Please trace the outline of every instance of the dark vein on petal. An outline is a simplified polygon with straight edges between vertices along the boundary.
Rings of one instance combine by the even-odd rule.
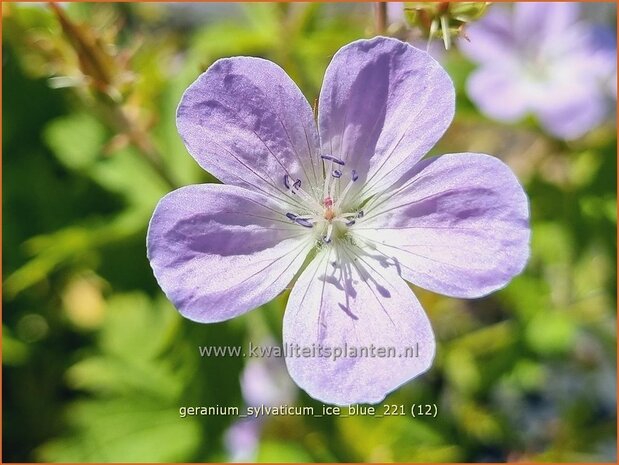
[[[323,176],[323,172],[319,177],[316,171],[316,166],[315,161],[317,160],[315,157],[316,155],[314,150],[312,150],[308,135],[307,130],[305,126],[303,126],[305,136],[309,154],[310,154],[310,158],[312,170],[314,174],[315,181],[319,184]],[[314,124],[315,129],[318,134],[318,129],[315,123]],[[320,145],[320,138],[318,135],[318,142]],[[314,147],[317,148],[319,152],[321,147]]]
[[[292,152],[294,153],[299,161],[304,174],[307,180],[311,183],[311,181],[307,171],[304,163],[296,149],[296,147],[291,138],[286,127],[285,126],[278,113],[275,114],[287,137],[290,143]],[[308,152],[308,156],[310,156],[309,154]],[[313,181],[316,182],[316,180]],[[305,127],[304,130],[305,132]]]
[[[323,254],[323,258],[322,258],[318,260],[322,260],[316,265],[316,268],[312,277],[299,304],[298,308],[295,314],[295,318],[296,317],[301,309],[302,305],[306,298],[313,281],[315,279],[321,265],[321,261],[325,259]],[[327,262],[330,255],[330,252],[329,253],[326,257]]]
[[[417,173],[413,178],[409,180],[403,185],[393,191],[386,189],[381,192],[376,194],[374,198],[368,202],[366,208],[368,212],[375,209],[379,206],[391,200],[399,194],[404,190],[416,183],[432,176],[432,174],[427,174],[423,176],[420,176],[421,173]]]
[[[392,248],[400,251],[406,253],[437,263],[444,266],[453,268],[458,269],[471,271],[490,271],[485,268],[475,268],[470,265],[462,266],[464,265],[458,265],[441,261],[427,256],[412,252],[406,249],[396,246],[384,243],[376,242],[378,241],[363,236],[362,238],[371,242],[375,244],[380,247],[380,246]],[[409,266],[408,268],[412,270]]]
[[[387,283],[388,281],[374,268],[366,261],[362,258],[361,254],[355,254],[351,249],[350,254],[347,254],[352,264],[357,270],[361,278],[362,276],[361,270],[355,262],[354,258],[356,257],[364,263],[370,268]],[[394,327],[396,327],[395,323],[391,317],[389,313],[382,303],[381,299],[377,296],[375,292],[367,281],[362,278],[362,280],[366,285],[371,292],[375,299],[379,304],[384,312],[387,316]],[[349,246],[344,246],[347,248]]]
[[[263,204],[249,197],[245,197],[245,199],[253,203],[258,206],[273,212],[274,213],[278,216],[283,215],[284,215],[288,212],[284,211],[278,210],[269,206],[265,204]],[[285,206],[289,206],[291,205],[287,205]]]
[[[218,142],[213,140],[210,141],[210,142],[226,151],[232,158],[253,174],[258,178],[278,192],[285,195],[284,199],[279,198],[277,199],[283,202],[288,202],[292,201],[292,204],[297,204],[298,208],[302,206],[296,198],[277,187],[277,183],[273,179],[268,172],[265,171],[264,173],[270,180],[270,182],[262,177],[258,172],[241,160],[232,152],[227,148]],[[246,182],[243,178],[230,171],[229,173],[232,174],[243,181]],[[268,193],[268,195],[273,195],[273,193]]]
[[[374,213],[364,216],[365,222],[378,216],[400,208],[415,205],[428,200],[447,194],[455,193],[461,191],[457,188],[453,189],[450,189],[439,192],[434,193],[422,198],[412,201],[408,201],[404,203],[382,210],[371,212]]]
[[[219,210],[219,213],[232,214],[237,214],[241,216],[253,217],[255,218],[262,219],[285,224],[293,226],[293,224],[286,220],[273,218],[245,212],[245,211],[220,210]],[[266,229],[272,229],[262,225],[256,225]],[[297,228],[290,228],[291,231]]]
[[[266,258],[262,260],[253,263],[258,263],[266,261],[270,262],[268,265],[253,273],[241,281],[230,286],[222,290],[217,290],[218,293],[226,292],[235,287],[239,286],[243,284],[257,275],[263,272],[267,269],[272,266],[276,263],[284,258],[300,249],[303,249],[310,244],[305,242],[301,242],[299,246],[294,247],[283,255],[275,259]],[[284,273],[301,254],[301,250],[295,257],[286,268],[285,271],[280,274],[278,278],[282,276]],[[271,281],[275,282],[276,280]]]
[[[431,92],[422,92],[422,96],[426,97],[422,100],[418,110],[411,119],[410,122],[395,145],[391,150],[388,155],[383,158],[383,161],[380,166],[375,169],[373,174],[367,179],[362,192],[361,191],[360,196],[366,195],[374,186],[380,182],[394,170],[392,169],[383,175],[371,185],[370,181],[372,181],[381,170],[396,150],[413,125],[413,124],[417,122],[417,119],[426,107],[430,97]],[[427,89],[430,79],[427,77],[423,84],[422,88]]]
[[[445,230],[468,231],[479,232],[481,228],[469,228],[446,226],[442,227],[436,226],[416,226],[394,227],[356,227],[355,225],[354,229],[355,231],[368,230],[373,230],[377,231],[386,230],[405,230],[412,229]],[[506,231],[513,231],[513,228],[508,227],[502,228],[498,228],[493,225],[493,230]]]

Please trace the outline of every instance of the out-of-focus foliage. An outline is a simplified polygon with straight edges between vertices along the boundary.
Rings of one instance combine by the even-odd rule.
[[[301,4],[72,4],[55,11],[45,6],[3,4],[3,211],[3,260],[4,461],[219,461],[234,455],[225,445],[226,432],[237,419],[229,416],[179,417],[179,406],[245,406],[239,383],[246,358],[200,358],[198,345],[239,345],[271,338],[281,342],[281,321],[286,295],[236,320],[214,325],[200,325],[181,318],[157,288],[146,258],[145,237],[148,220],[159,198],[177,185],[217,181],[199,169],[185,149],[175,129],[175,110],[184,88],[217,58],[235,55],[263,56],[283,66],[313,103],[318,94],[322,76],[331,56],[345,43],[372,34],[372,10],[369,5]],[[499,293],[474,301],[450,299],[416,289],[437,334],[437,360],[430,372],[392,393],[385,404],[438,404],[438,417],[323,417],[281,416],[266,418],[255,431],[258,436],[257,461],[614,461],[616,448],[616,132],[613,120],[581,139],[568,144],[546,136],[530,121],[517,126],[499,125],[479,115],[462,90],[472,66],[454,49],[441,58],[455,82],[458,98],[455,122],[433,153],[474,151],[498,155],[515,170],[530,196],[533,234],[531,260],[525,272]],[[321,404],[298,391],[296,403],[321,409]]]

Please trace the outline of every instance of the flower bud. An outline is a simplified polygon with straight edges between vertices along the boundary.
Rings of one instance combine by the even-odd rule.
[[[429,40],[438,37],[442,37],[446,49],[450,48],[452,42],[452,38],[463,34],[463,27],[468,23],[475,21],[483,16],[490,2],[404,2],[405,18],[409,25],[421,29]]]

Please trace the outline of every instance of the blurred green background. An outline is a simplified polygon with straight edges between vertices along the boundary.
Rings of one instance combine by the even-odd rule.
[[[616,461],[616,132],[615,119],[570,144],[545,135],[533,120],[509,126],[483,118],[465,96],[464,81],[473,68],[455,49],[440,55],[457,88],[456,120],[433,153],[474,151],[498,155],[515,170],[530,196],[532,220],[532,255],[526,271],[503,290],[483,299],[469,301],[447,298],[416,289],[437,334],[437,359],[431,371],[388,396],[386,404],[436,403],[439,410],[437,417],[338,418],[270,417],[250,427],[235,441],[235,417],[179,417],[180,406],[242,406],[250,402],[240,383],[248,358],[200,358],[197,345],[232,345],[281,340],[281,321],[287,295],[226,324],[200,325],[181,318],[159,290],[145,256],[145,235],[148,221],[159,198],[178,185],[217,181],[200,169],[186,151],[175,129],[175,109],[185,88],[218,57],[238,55],[262,56],[282,65],[313,103],[330,57],[346,42],[376,34],[372,4],[69,4],[55,11],[47,5],[3,4],[3,461],[183,461],[201,462],[233,460],[286,461]],[[291,384],[284,372],[282,398],[297,405],[321,406]],[[414,32],[392,21],[386,32],[400,38]],[[591,16],[614,18],[607,5],[591,5]],[[281,378],[282,366],[262,368]]]

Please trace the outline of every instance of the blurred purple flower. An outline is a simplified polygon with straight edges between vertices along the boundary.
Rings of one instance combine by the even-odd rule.
[[[288,404],[294,401],[296,392],[295,386],[291,382],[287,374],[285,365],[282,359],[277,357],[268,357],[264,358],[253,358],[248,361],[241,375],[241,389],[246,406],[258,407],[262,406],[271,407]],[[258,450],[260,435],[262,431],[264,416],[241,418],[232,424],[225,434],[224,441],[231,462],[255,462]],[[268,340],[263,342],[263,345],[272,345],[274,341]]]
[[[219,322],[242,314],[275,298],[300,273],[289,297],[283,324],[283,341],[288,346],[331,349],[331,357],[324,352],[285,357],[289,372],[297,384],[320,401],[339,404],[380,402],[386,394],[430,368],[436,346],[429,320],[404,279],[430,290],[457,297],[478,298],[504,286],[524,268],[529,252],[528,202],[525,193],[510,169],[495,157],[471,153],[453,154],[421,160],[442,135],[453,118],[455,99],[453,84],[441,66],[426,53],[394,39],[380,37],[351,43],[337,52],[327,70],[320,96],[317,125],[309,103],[286,73],[271,61],[242,57],[218,60],[188,88],[178,108],[177,121],[180,134],[197,163],[226,183],[186,186],[164,196],[153,213],[148,232],[148,256],[160,286],[184,316],[198,322]],[[395,357],[351,356],[350,347],[368,352],[372,346],[396,351]],[[405,356],[407,348],[419,344],[418,356]],[[334,350],[347,350],[345,356],[335,358]],[[308,256],[312,258],[307,267],[300,271]]]
[[[404,13],[405,3],[403,2],[387,2],[387,20],[388,24],[405,24],[405,11]]]
[[[275,406],[290,403],[294,401],[296,394],[296,388],[291,382],[286,370],[285,364],[282,358],[278,357],[265,357],[261,358],[251,358],[247,363],[241,375],[241,390],[247,406]],[[274,342],[269,339],[262,344],[273,346]]]
[[[514,122],[531,113],[537,116],[542,126],[552,135],[566,139],[576,139],[597,126],[609,115],[609,89],[616,87],[616,42],[612,34],[604,34],[603,28],[579,21],[579,3],[533,3],[519,2],[511,8],[503,5],[493,5],[480,21],[469,26],[466,31],[469,41],[460,39],[459,44],[463,53],[480,65],[467,82],[468,95],[484,114],[499,121]]]
[[[224,435],[224,445],[228,453],[228,458],[231,463],[244,463],[253,462],[256,460],[262,427],[262,423],[260,419],[252,417],[248,417],[235,421],[226,431]]]

